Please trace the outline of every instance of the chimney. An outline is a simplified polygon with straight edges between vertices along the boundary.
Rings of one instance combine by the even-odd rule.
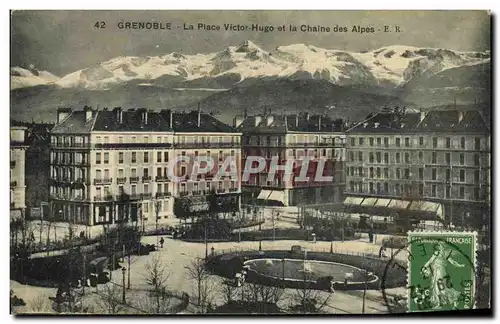
[[[298,127],[299,125],[299,116],[298,112],[295,116],[295,126]]]
[[[420,121],[421,123],[424,119],[426,115],[427,114],[423,111],[420,111]]]
[[[91,107],[87,106],[84,107],[85,117],[85,121],[87,122],[91,120],[93,116],[93,111]]]
[[[172,130],[173,126],[173,111],[171,110],[169,110],[169,119],[170,127]]]
[[[72,110],[71,108],[58,108],[57,111],[57,124],[59,124],[71,114]]]
[[[123,112],[121,107],[115,107],[113,110],[115,114],[117,123],[122,124],[123,120]]]
[[[197,126],[200,127],[201,121],[201,112],[200,103],[198,102],[197,120]]]
[[[321,115],[319,115],[318,120],[318,131],[322,130],[321,129],[321,124],[322,120]]]
[[[464,112],[462,111],[458,111],[458,120],[459,124],[463,119],[464,115]]]
[[[244,115],[243,117],[245,120],[248,116],[247,108],[245,107],[244,111]]]
[[[288,130],[288,116],[286,115],[284,115],[285,129],[286,130]]]
[[[306,114],[306,119],[308,122],[310,118],[310,114],[308,111]]]

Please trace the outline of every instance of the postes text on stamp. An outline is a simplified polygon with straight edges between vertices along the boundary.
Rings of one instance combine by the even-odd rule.
[[[408,312],[463,310],[473,309],[475,305],[475,294],[476,236],[476,232],[408,232],[408,239],[409,243],[408,250]]]

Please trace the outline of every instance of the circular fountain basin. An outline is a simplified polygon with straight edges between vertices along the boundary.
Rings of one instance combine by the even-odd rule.
[[[249,266],[249,270],[261,275],[272,278],[289,281],[310,281],[312,282],[325,277],[332,277],[334,282],[343,282],[347,276],[350,284],[362,283],[366,272],[359,268],[349,265],[332,262],[315,260],[285,259],[261,258],[263,259],[255,259],[244,262],[245,265]],[[378,277],[372,274],[366,283],[372,283],[377,281]]]

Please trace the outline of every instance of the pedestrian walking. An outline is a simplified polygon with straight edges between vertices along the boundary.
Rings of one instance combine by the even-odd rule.
[[[160,248],[163,248],[164,243],[164,239],[163,236],[160,240]]]

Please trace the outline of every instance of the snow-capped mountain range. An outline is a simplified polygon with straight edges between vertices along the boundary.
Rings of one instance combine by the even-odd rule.
[[[179,53],[172,53],[161,56],[127,57],[117,57],[94,66],[73,72],[61,78],[44,71],[38,71],[38,76],[29,70],[18,68],[11,68],[11,89],[44,84],[53,84],[58,87],[94,90],[104,90],[132,82],[140,85],[169,86],[206,87],[212,80],[223,80],[218,87],[230,87],[251,80],[279,78],[290,79],[315,79],[326,80],[337,85],[381,86],[392,88],[402,86],[417,77],[428,77],[453,68],[488,63],[490,59],[490,52],[461,52],[452,50],[395,45],[364,52],[352,52],[319,48],[311,45],[299,44],[278,47],[271,51],[266,51],[250,41],[246,41],[238,46],[231,46],[222,51],[216,53],[187,55]]]

